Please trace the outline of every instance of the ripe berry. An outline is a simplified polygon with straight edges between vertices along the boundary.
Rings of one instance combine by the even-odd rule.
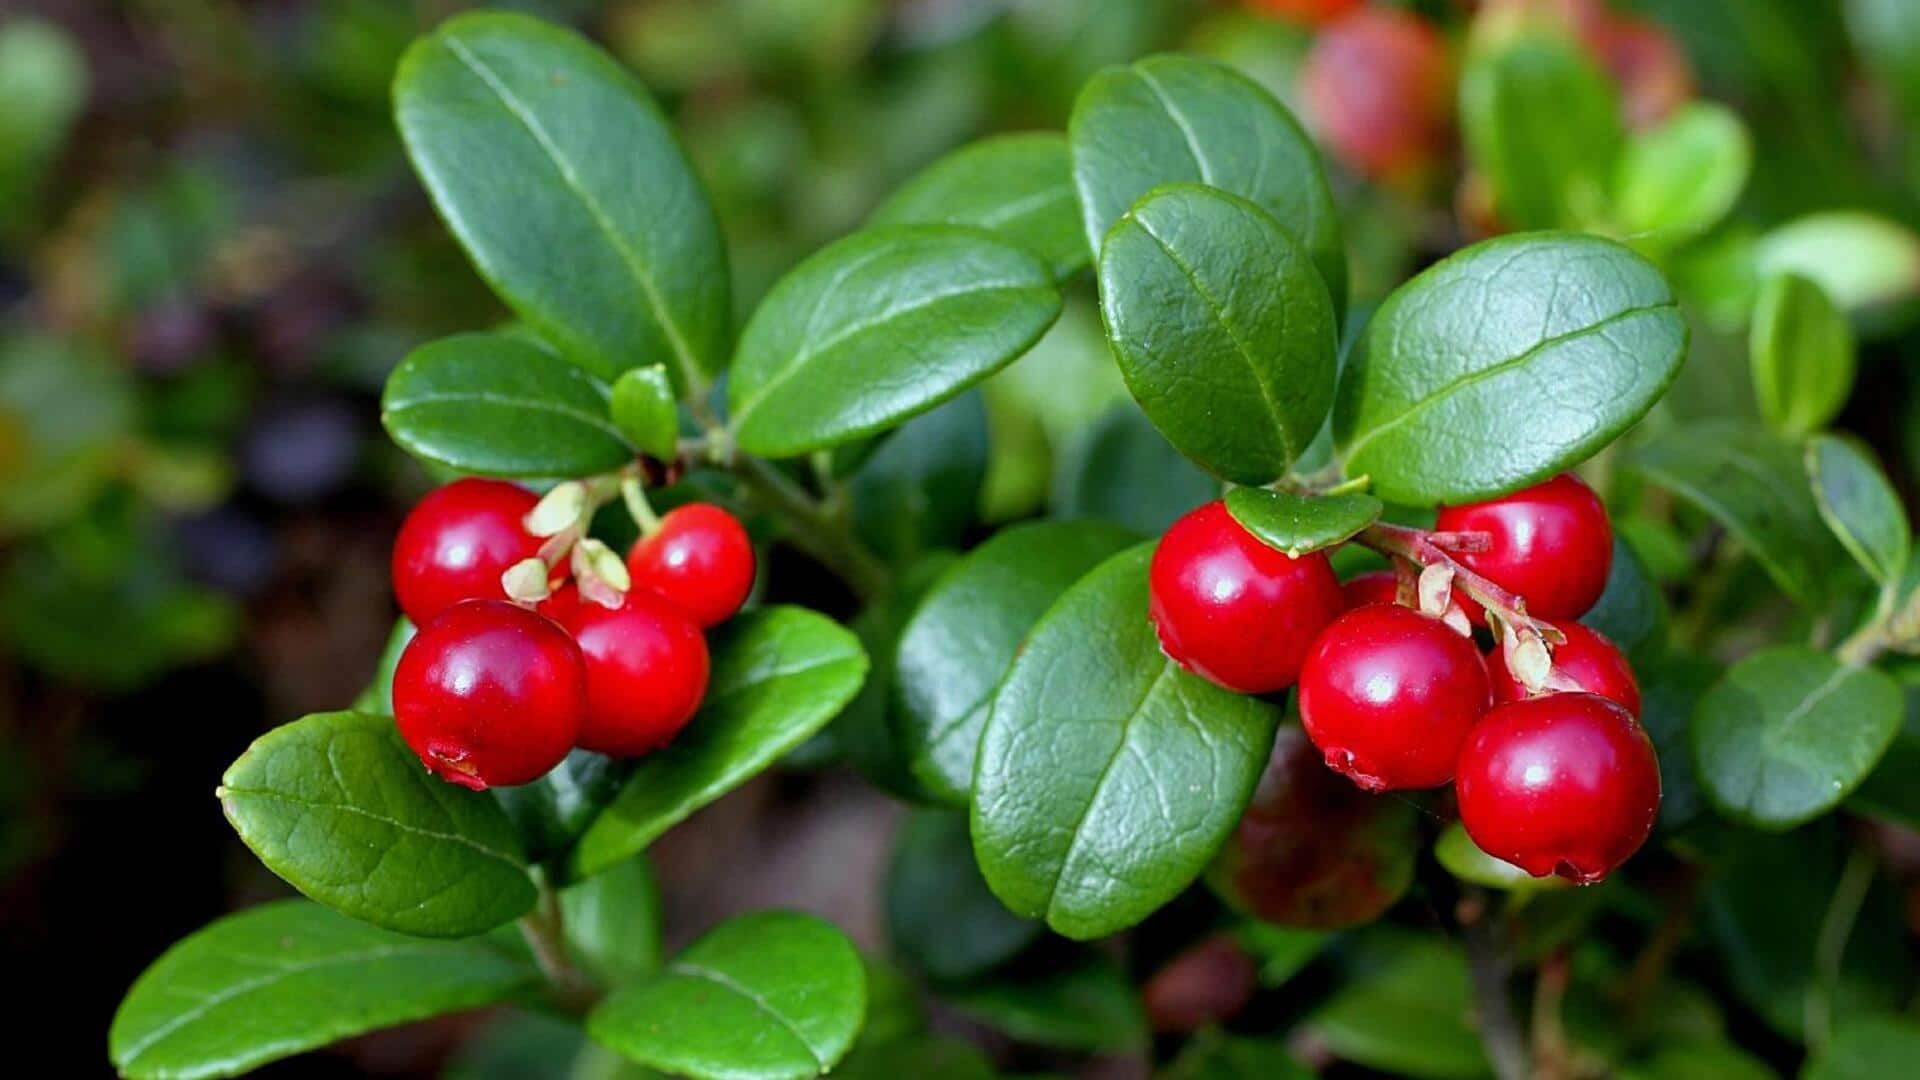
[[[1451,778],[1460,745],[1491,703],[1486,667],[1471,639],[1414,609],[1397,605],[1371,605],[1346,612],[1315,640],[1300,679],[1299,706],[1304,727],[1330,767],[1368,791],[1439,786]]]
[[[1398,576],[1390,570],[1364,572],[1342,583],[1342,591],[1349,609],[1372,604],[1392,604],[1398,601]]]
[[[1497,706],[1474,730],[1459,758],[1456,790],[1463,825],[1476,844],[1488,853],[1540,877],[1553,872],[1583,885],[1597,882],[1632,855],[1648,837],[1656,816],[1662,789],[1654,746],[1629,712],[1618,704],[1590,693],[1559,693]]]
[[[1598,695],[1619,704],[1638,718],[1641,707],[1641,697],[1635,676],[1626,658],[1605,636],[1578,623],[1564,622],[1553,624],[1567,637],[1565,643],[1552,648],[1553,671],[1557,679],[1571,682],[1577,690]],[[1520,700],[1531,696],[1522,682],[1507,669],[1504,649],[1497,649],[1488,665],[1495,704]],[[1542,693],[1556,692],[1552,686]]]
[[[666,600],[637,586],[628,590],[621,607],[611,609],[583,597],[570,585],[543,603],[541,608],[572,635],[585,659],[586,705],[577,740],[579,747],[614,756],[640,756],[667,744],[694,715],[706,692],[710,660],[700,628]]]
[[[395,720],[403,738],[433,774],[474,790],[527,783],[551,771],[572,748],[582,717],[587,681],[580,651],[562,628],[547,618],[502,600],[470,600],[451,606],[423,626],[401,654],[392,680]]]
[[[713,504],[695,503],[677,508],[663,517],[658,529],[635,544],[626,559],[633,581],[664,598],[705,629],[725,621],[740,609],[753,585],[755,574],[755,553],[745,529],[732,514]]]
[[[537,553],[542,541],[526,533],[520,522],[538,501],[535,495],[511,484],[495,480],[467,478],[442,486],[426,496],[410,511],[395,541],[391,567],[394,593],[405,616],[419,626],[450,606],[466,599],[506,599],[499,578],[508,567]]]
[[[1392,178],[1417,171],[1437,160],[1447,147],[1452,97],[1452,68],[1443,39],[1418,15],[1389,9],[1370,9],[1353,13],[1330,26],[1316,38],[1300,75],[1304,106],[1320,134],[1339,157],[1354,170],[1373,177]]]
[[[1293,684],[1315,635],[1344,609],[1345,601],[1325,556],[1316,552],[1295,559],[1261,542],[1232,519],[1223,502],[1215,501],[1193,510],[1169,527],[1157,546],[1150,568],[1150,611],[1162,648],[1176,662],[1217,684],[1242,693],[1265,693]]]
[[[1455,557],[1468,568],[1524,599],[1530,615],[1551,620],[1574,620],[1591,608],[1605,588],[1612,556],[1612,535],[1604,506],[1592,490],[1571,473],[1514,493],[1480,503],[1441,508],[1435,528],[1448,532],[1485,532],[1492,544],[1488,551],[1458,553]],[[1478,619],[1478,605],[1468,607],[1469,616]]]

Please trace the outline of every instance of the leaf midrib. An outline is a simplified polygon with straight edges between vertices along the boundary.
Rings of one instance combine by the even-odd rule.
[[[718,986],[749,1002],[756,1010],[770,1018],[802,1047],[820,1071],[825,1072],[831,1063],[793,1023],[766,1001],[762,995],[723,972],[700,964],[681,960],[671,963],[666,969],[668,973]]]
[[[287,802],[313,810],[341,812],[362,817],[388,826],[402,832],[441,841],[453,842],[470,848],[521,873],[525,873],[526,865],[508,854],[485,845],[465,835],[434,830],[411,824],[351,804],[327,802],[264,788],[237,787],[227,783],[222,787],[223,801],[229,801],[236,796],[250,796]]]
[[[606,435],[624,447],[628,445],[626,439],[609,418],[596,416],[565,404],[548,400],[515,397],[485,390],[461,390],[457,391],[434,391],[403,397],[398,401],[389,403],[385,410],[389,415],[424,406],[444,403],[467,404],[483,404],[546,413],[576,421]]]

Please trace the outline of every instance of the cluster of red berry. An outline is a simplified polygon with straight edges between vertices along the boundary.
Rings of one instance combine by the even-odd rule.
[[[1433,536],[1474,537],[1453,558],[1467,571],[1517,598],[1515,618],[1559,632],[1546,670],[1530,671],[1521,637],[1455,585],[1445,612],[1428,614],[1394,571],[1362,575],[1341,587],[1323,551],[1295,558],[1265,544],[1239,525],[1220,501],[1201,507],[1174,524],[1160,540],[1151,568],[1151,614],[1165,652],[1185,668],[1241,693],[1270,693],[1296,684],[1302,725],[1330,767],[1369,791],[1437,787],[1453,780],[1462,823],[1480,848],[1539,877],[1553,872],[1583,883],[1598,881],[1637,850],[1651,831],[1661,792],[1654,747],[1638,722],[1640,695],[1630,665],[1606,637],[1574,621],[1596,603],[1608,578],[1613,542],[1604,506],[1590,488],[1569,474],[1502,498],[1441,510]],[[1493,651],[1485,659],[1466,626],[1480,620],[1496,630]]]
[[[393,679],[393,711],[401,735],[432,773],[472,789],[527,783],[544,775],[576,747],[616,756],[643,755],[668,743],[692,718],[706,692],[710,664],[703,631],[729,618],[744,604],[755,575],[754,550],[740,522],[722,508],[696,503],[670,512],[628,552],[621,581],[566,581],[569,549],[582,542],[577,533],[543,538],[528,525],[540,500],[519,487],[499,481],[465,478],[435,490],[413,507],[392,552],[392,580],[399,606],[419,629],[398,660]],[[534,598],[509,601],[508,574],[529,565],[535,572]]]

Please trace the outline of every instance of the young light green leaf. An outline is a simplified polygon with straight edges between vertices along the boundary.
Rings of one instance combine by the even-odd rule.
[[[1051,513],[1059,518],[1108,520],[1144,535],[1158,535],[1185,513],[1220,496],[1221,483],[1184,458],[1131,402],[1118,404],[1078,436],[1059,458],[1053,479]]]
[[[1280,710],[1267,702],[1229,692],[1183,670],[1161,652],[1146,613],[1149,544],[1113,556],[1068,590],[1039,621],[998,691],[978,750],[972,822],[976,856],[993,892],[1016,914],[1044,918],[1055,931],[1076,939],[1097,937],[1133,925],[1192,883],[1234,828],[1271,750]]]
[[[613,384],[610,397],[610,412],[613,423],[629,442],[640,451],[658,459],[671,461],[675,456],[679,430],[679,419],[673,386],[665,366],[657,364],[627,369]]]
[[[108,1037],[111,1060],[121,1075],[139,1080],[188,1080],[239,1075],[264,1064],[364,1032],[500,1001],[538,980],[537,971],[480,939],[432,942],[379,929],[298,899],[262,905],[217,921],[177,943],[142,974],[116,1012]]]
[[[1705,792],[1721,812],[1761,828],[1780,830],[1796,827],[1834,808],[1866,778],[1898,732],[1904,708],[1900,686],[1874,668],[1844,666],[1830,656],[1803,646],[1777,646],[1752,654],[1730,668],[1698,703],[1692,725],[1692,754]]]
[[[711,636],[712,669],[705,703],[685,730],[666,748],[643,758],[618,796],[593,821],[575,849],[570,865],[575,876],[588,876],[636,854],[675,823],[744,782],[819,730],[858,692],[867,671],[867,659],[854,635],[825,617],[798,607],[763,608],[737,617]]]
[[[1114,223],[1152,189],[1169,183],[1199,183],[1248,200],[1273,216],[1309,252],[1337,312],[1345,309],[1348,275],[1337,210],[1313,144],[1292,115],[1264,88],[1228,66],[1190,56],[1161,55],[1102,71],[1085,84],[1075,103],[1068,131],[1085,232],[1096,256]]]
[[[680,386],[694,387],[720,368],[731,320],[730,281],[718,219],[663,114],[626,69],[574,32],[516,13],[475,13],[456,16],[413,44],[402,60],[393,88],[397,123],[411,159],[440,213],[484,277],[516,313],[573,361],[609,380],[630,367],[667,360]]]
[[[445,338],[414,350],[389,376],[382,399],[382,420],[393,439],[414,455],[462,472],[511,477],[577,476],[608,470],[630,460],[633,452],[609,415],[609,388],[591,373],[533,344],[505,335],[471,333]]]
[[[1471,53],[1460,82],[1460,123],[1471,162],[1491,187],[1498,215],[1508,226],[1521,229],[1580,228],[1596,220],[1603,213],[1623,132],[1614,91],[1605,73],[1570,39],[1557,35],[1528,33]]]
[[[309,897],[346,914],[395,931],[427,937],[460,937],[485,932],[532,909],[536,897],[524,854],[508,820],[489,795],[454,786],[431,776],[401,739],[390,717],[351,712],[313,714],[264,734],[227,770],[218,794],[230,823],[265,865]]]
[[[731,423],[742,449],[770,456],[792,456],[875,433],[939,404],[1012,361],[1032,345],[1059,314],[1061,300],[1048,269],[1034,256],[976,228],[943,225],[895,225],[870,227],[833,243],[800,264],[773,287],[743,330],[728,388]]]
[[[1129,390],[1174,447],[1214,473],[1239,483],[1260,484],[1284,474],[1317,434],[1331,404],[1336,368],[1337,330],[1333,306],[1306,253],[1273,217],[1247,200],[1193,183],[1156,188],[1119,219],[1108,233],[1098,261],[1099,289],[1108,335]]]
[[[1506,891],[1523,892],[1570,887],[1570,882],[1556,876],[1537,878],[1520,868],[1488,854],[1478,847],[1457,821],[1445,829],[1434,845],[1434,857],[1450,874],[1464,882]]]
[[[897,711],[893,720],[915,776],[931,795],[957,806],[965,806],[971,789],[976,751],[995,689],[1035,623],[1057,597],[1091,568],[1137,539],[1129,530],[1099,522],[1041,522],[1004,529],[973,551],[937,581],[902,630],[895,657]]]
[[[651,867],[644,856],[636,856],[560,891],[559,899],[568,945],[591,975],[608,985],[618,985],[653,972],[661,960],[660,895]]]
[[[1614,221],[1626,239],[1667,248],[1707,232],[1730,211],[1747,182],[1752,166],[1752,142],[1739,116],[1723,105],[1703,100],[1688,104],[1653,130],[1631,137],[1614,175]]]
[[[1150,1038],[1143,1006],[1131,982],[1110,957],[1089,950],[1071,962],[1050,964],[1043,969],[948,988],[940,994],[944,1002],[971,1019],[1002,1032],[1019,1041],[1073,1051],[1121,1053],[1142,1049]]]
[[[899,188],[872,215],[873,224],[942,224],[975,226],[994,233],[1007,242],[1028,249],[1047,262],[1057,280],[1064,280],[1086,267],[1092,258],[1080,223],[1067,140],[1055,131],[999,135],[972,143],[935,162]]]
[[[1341,376],[1332,429],[1350,475],[1371,475],[1374,493],[1388,502],[1415,505],[1474,501],[1532,484],[1589,457],[1641,418],[1678,374],[1687,343],[1687,326],[1660,271],[1635,253],[1606,239],[1566,233],[1531,233],[1480,242],[1427,269],[1396,290],[1377,310]]]
[[[1870,336],[1898,323],[1920,297],[1920,234],[1893,220],[1863,211],[1828,211],[1806,215],[1771,230],[1761,238],[1753,255],[1756,272],[1764,278],[1792,272],[1811,279]]]
[[[1395,930],[1378,930],[1360,939],[1348,955],[1350,979],[1307,1019],[1308,1027],[1337,1057],[1379,1071],[1426,1080],[1478,1080],[1489,1072],[1479,1036],[1472,1024],[1470,977],[1466,961],[1458,948],[1442,940]]]
[[[1752,375],[1759,409],[1770,427],[1788,437],[1802,437],[1825,426],[1838,414],[1852,391],[1856,366],[1856,344],[1851,326],[1821,288],[1810,279],[1791,273],[1774,276],[1762,284],[1756,300],[1749,342]]]
[[[952,982],[981,976],[1010,960],[1042,935],[1042,924],[1013,915],[989,891],[974,863],[965,813],[923,809],[913,812],[903,824],[887,877],[885,907],[889,935],[895,955],[934,981]]]
[[[639,1064],[700,1080],[801,1080],[828,1072],[852,1047],[866,1009],[865,973],[858,952],[839,930],[814,916],[770,910],[737,917],[712,930],[658,972],[619,989],[587,1016],[589,1036]]]
[[[1805,452],[1806,467],[1819,512],[1833,534],[1869,575],[1884,587],[1892,587],[1905,575],[1911,548],[1911,527],[1904,506],[1870,450],[1852,437],[1822,434],[1809,439]]]
[[[1306,496],[1260,488],[1237,488],[1229,492],[1224,501],[1232,518],[1264,543],[1295,557],[1337,545],[1354,536],[1380,518],[1385,506],[1376,497],[1360,494]]]

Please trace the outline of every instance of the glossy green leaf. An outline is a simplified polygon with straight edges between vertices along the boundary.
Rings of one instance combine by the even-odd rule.
[[[1064,135],[1052,132],[1032,132],[994,136],[972,143],[940,159],[904,184],[875,211],[871,219],[874,224],[941,224],[974,226],[994,233],[1007,242],[1027,249],[1047,262],[1056,278],[1063,280],[1089,265],[1091,256],[1079,218],[1068,145]]]
[[[1038,623],[998,691],[980,745],[975,777],[972,826],[977,858],[993,892],[1017,914],[1044,918],[1054,930],[1073,938],[1094,938],[1132,925],[1171,899],[1195,879],[1235,826],[1272,747],[1280,710],[1271,704],[1227,691],[1186,672],[1161,652],[1146,613],[1149,545],[1111,557],[1064,594]]]
[[[1665,281],[1651,264],[1622,246],[1597,237],[1556,232],[1508,236],[1472,245],[1422,272],[1393,293],[1377,310],[1342,374],[1332,428],[1349,476],[1371,475],[1374,493],[1388,502],[1416,505],[1473,501],[1529,485],[1585,459],[1629,428],[1653,405],[1678,373],[1687,343],[1686,324]]]
[[[1107,520],[1144,535],[1157,535],[1190,510],[1220,497],[1221,483],[1184,458],[1134,405],[1125,402],[1113,408],[1081,434],[1062,454],[1055,470],[1051,508],[1057,518]]]
[[[737,617],[711,635],[712,667],[706,699],[693,720],[668,747],[643,758],[618,796],[590,825],[575,850],[571,865],[576,875],[590,875],[635,854],[689,814],[738,786],[818,731],[858,692],[867,670],[867,660],[853,634],[823,616],[800,608],[783,606],[756,610]]]
[[[1614,219],[1624,237],[1631,242],[1649,242],[1665,248],[1700,235],[1724,218],[1738,199],[1752,169],[1753,146],[1744,124],[1733,110],[1714,102],[1696,101],[1686,105],[1654,129],[1632,137],[1619,161],[1614,178]]]
[[[1041,923],[1013,915],[989,891],[973,859],[966,815],[956,812],[917,809],[904,822],[887,877],[885,907],[889,936],[895,952],[903,961],[935,981],[951,982],[980,976],[1007,962],[1042,935]]]
[[[344,913],[388,929],[428,937],[457,937],[481,933],[531,910],[536,895],[518,839],[493,797],[434,779],[403,742],[390,717],[350,712],[314,714],[263,734],[226,772],[217,794],[234,829],[265,865],[311,898]]]
[[[1097,263],[1102,310],[1115,355],[1131,394],[1175,447],[1210,471],[1239,483],[1263,484],[1285,473],[1319,431],[1331,403],[1336,366],[1337,330],[1333,305],[1306,252],[1271,215],[1246,200],[1195,183],[1159,187],[1135,204],[1108,232]]]
[[[409,48],[393,85],[396,120],[410,157],[440,213],[484,277],[517,315],[574,361],[607,380],[630,367],[666,361],[682,386],[695,386],[720,367],[732,316],[726,255],[717,218],[663,114],[636,80],[610,57],[572,31],[516,13],[473,13],[450,19]]]
[[[1762,828],[1783,829],[1797,826],[1832,809],[1866,778],[1899,730],[1904,706],[1901,691],[1891,678],[1873,668],[1844,666],[1825,653],[1792,644],[1762,650],[1735,664],[1698,704],[1692,725],[1692,751],[1706,794],[1722,812]]]
[[[1306,496],[1260,488],[1238,488],[1229,492],[1224,501],[1232,518],[1264,543],[1295,557],[1341,544],[1378,520],[1385,507],[1377,498],[1359,494]]]
[[[393,439],[414,455],[462,472],[515,477],[579,476],[614,468],[631,459],[632,451],[609,415],[609,389],[587,371],[535,345],[500,334],[460,334],[413,350],[388,379],[382,399],[382,420]]]
[[[976,752],[995,690],[1034,624],[1061,593],[1101,561],[1132,543],[1135,533],[1100,522],[1041,522],[1004,529],[965,557],[935,583],[901,632],[896,654],[896,729],[917,780],[933,795],[955,805],[966,805],[971,788]]]
[[[1190,56],[1160,55],[1099,72],[1080,90],[1068,128],[1085,235],[1097,256],[1113,224],[1150,190],[1169,183],[1199,183],[1248,200],[1272,215],[1310,254],[1337,311],[1345,308],[1348,274],[1337,211],[1314,145],[1292,115],[1264,88],[1228,66]]]
[[[989,450],[988,415],[980,393],[968,392],[903,424],[885,437],[847,482],[855,533],[890,563],[906,564],[934,549],[958,547],[976,516]]]
[[[124,1077],[178,1080],[239,1075],[269,1062],[371,1030],[499,1001],[537,981],[537,971],[482,940],[430,941],[385,931],[297,899],[262,905],[219,920],[177,943],[142,974],[118,1009],[108,1037],[111,1060]]]
[[[942,990],[941,999],[967,1017],[1006,1034],[1018,1041],[1067,1050],[1094,1052],[1124,1052],[1140,1050],[1148,1041],[1147,1020],[1136,990],[1116,962],[1102,954],[1087,951],[1071,962],[1057,960],[1031,972],[1013,972],[992,980]]]
[[[1061,300],[1046,266],[1034,256],[976,228],[934,225],[873,226],[835,242],[800,264],[774,286],[743,330],[728,388],[731,422],[742,449],[770,456],[792,456],[875,433],[939,404],[1015,359],[1032,345],[1059,314]]]
[[[492,790],[523,842],[529,857],[544,864],[555,878],[564,879],[560,864],[595,818],[621,791],[636,766],[632,759],[618,759],[576,748],[547,774],[531,783]]]
[[[609,409],[612,422],[630,444],[642,452],[662,460],[674,460],[679,432],[679,418],[674,390],[665,366],[656,364],[628,369],[615,380],[610,392]]]
[[[1832,533],[1869,575],[1883,586],[1894,586],[1906,571],[1911,548],[1911,526],[1901,500],[1868,448],[1850,436],[1818,435],[1808,441],[1804,458],[1818,510]]]
[[[1852,391],[1856,365],[1856,348],[1852,327],[1816,282],[1796,274],[1780,274],[1762,284],[1755,306],[1750,337],[1750,361],[1757,403],[1768,425],[1785,436],[1801,437],[1823,427],[1837,415]]]
[[[1434,846],[1434,855],[1443,868],[1461,881],[1496,889],[1522,892],[1534,890],[1569,887],[1570,883],[1556,876],[1537,878],[1520,868],[1488,854],[1476,845],[1457,821],[1443,831]]]
[[[1350,979],[1307,1018],[1308,1028],[1335,1056],[1372,1069],[1429,1080],[1471,1080],[1488,1075],[1490,1070],[1472,1020],[1470,980],[1466,961],[1459,948],[1443,940],[1396,931],[1380,931],[1363,938],[1349,961]]]
[[[374,676],[352,703],[352,711],[392,716],[392,678],[400,656],[417,631],[412,623],[403,616],[398,619],[376,664]]]
[[[858,952],[834,926],[807,914],[773,911],[739,916],[713,929],[658,972],[621,988],[596,1007],[587,1020],[587,1031],[597,1041],[644,1065],[701,1080],[797,1080],[826,1073],[852,1046],[866,1009],[865,975]]]
[[[1880,1080],[1909,1073],[1920,1065],[1920,1023],[1905,1018],[1864,1016],[1840,1018],[1830,1039],[1816,1049],[1800,1074],[1800,1080]]]
[[[1577,228],[1596,220],[1604,209],[1623,135],[1614,90],[1604,71],[1571,38],[1529,32],[1470,53],[1460,81],[1460,125],[1471,163],[1490,185],[1498,217],[1509,227],[1521,229]]]
[[[1165,1070],[1156,1074],[1159,1080],[1246,1080],[1257,1077],[1267,1080],[1307,1080],[1316,1074],[1290,1055],[1285,1041],[1226,1035],[1209,1030],[1194,1038]]]

